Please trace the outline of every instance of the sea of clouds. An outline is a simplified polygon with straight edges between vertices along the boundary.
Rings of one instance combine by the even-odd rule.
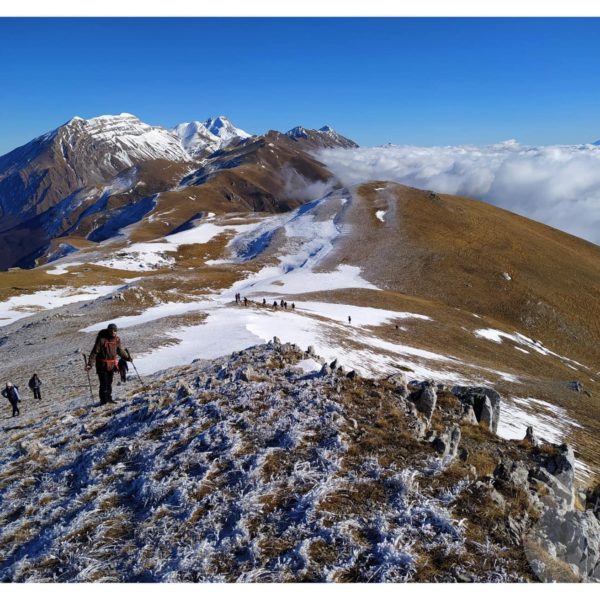
[[[499,144],[484,146],[417,147],[392,145],[380,147],[349,149],[327,149],[320,152],[319,157],[345,185],[350,186],[369,180],[387,180],[438,192],[474,197],[580,237],[600,245],[600,146],[591,145],[567,146],[525,146],[511,140]]]

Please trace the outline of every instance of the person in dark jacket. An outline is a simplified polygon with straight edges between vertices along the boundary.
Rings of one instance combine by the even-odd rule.
[[[126,360],[122,358],[120,358],[118,362],[118,368],[120,375],[120,380],[119,384],[122,383],[126,383],[127,379],[128,366]]]
[[[18,416],[20,413],[20,411],[17,404],[21,402],[18,391],[18,387],[14,385],[10,382],[7,382],[5,389],[1,392],[4,397],[8,399],[12,407],[12,417]]]
[[[30,379],[28,383],[29,388],[31,389],[34,395],[34,399],[41,400],[41,389],[42,382],[35,372]]]
[[[95,361],[96,370],[99,380],[99,388],[100,404],[115,403],[112,399],[112,385],[114,372],[118,370],[118,365],[119,357],[127,361],[131,359],[121,346],[121,341],[117,333],[117,326],[114,324],[109,324],[105,330],[100,331],[97,337],[93,348],[90,354],[86,370],[91,370],[92,365]]]

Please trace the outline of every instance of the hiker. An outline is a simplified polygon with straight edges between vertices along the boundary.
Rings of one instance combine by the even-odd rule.
[[[247,297],[244,297],[244,306],[247,307],[248,305],[248,301]]]
[[[287,301],[285,301],[284,304],[284,309],[287,310],[288,306]]]
[[[292,302],[291,307],[292,310],[295,310],[295,304],[296,303]]]
[[[97,336],[94,347],[89,356],[86,370],[90,371],[95,360],[96,372],[99,379],[99,388],[100,404],[115,403],[112,399],[112,385],[114,373],[118,368],[118,356],[127,361],[131,361],[130,357],[124,351],[121,346],[121,341],[117,334],[117,326],[111,322],[106,329],[100,331]]]
[[[273,307],[276,311],[278,306],[277,301],[275,301],[274,300],[273,305]]]
[[[120,381],[118,382],[119,386],[122,383],[126,383],[127,379],[127,375],[128,369],[127,361],[122,358],[120,358],[118,362],[118,370],[120,374]]]
[[[11,382],[7,382],[5,389],[1,392],[4,397],[8,399],[12,407],[12,417],[19,416],[20,412],[18,405],[21,401],[18,391],[18,386],[13,385]]]
[[[28,382],[28,386],[32,391],[34,395],[34,399],[41,400],[41,390],[40,390],[42,383],[38,376],[34,373]]]
[[[348,316],[348,323],[351,324],[351,316]]]
[[[283,309],[284,305],[284,301],[283,298],[280,302],[280,305]]]
[[[266,300],[264,297],[262,300],[262,305],[265,306],[266,306]]]

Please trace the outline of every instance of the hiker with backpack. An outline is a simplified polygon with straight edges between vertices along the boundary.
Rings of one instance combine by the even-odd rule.
[[[18,391],[18,386],[13,385],[11,382],[7,382],[5,389],[1,393],[4,397],[8,399],[12,407],[12,417],[19,416],[20,412],[18,405],[21,401]]]
[[[112,386],[114,373],[118,370],[119,357],[127,361],[131,360],[130,356],[121,348],[121,341],[117,333],[117,325],[111,322],[106,329],[100,331],[97,336],[94,346],[89,356],[86,367],[87,371],[91,370],[92,365],[95,361],[96,372],[99,379],[99,388],[100,404],[113,404],[116,402],[112,398]]]
[[[35,372],[28,382],[28,386],[34,394],[34,399],[41,400],[41,392],[40,387],[41,389],[42,382],[39,378]]]

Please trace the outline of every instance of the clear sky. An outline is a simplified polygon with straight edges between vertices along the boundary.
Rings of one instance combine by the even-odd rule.
[[[523,143],[542,144],[591,142],[600,138],[600,18],[497,19],[399,18],[269,19],[141,19],[20,19],[0,18],[0,155],[78,115],[86,118],[129,111],[148,123],[167,126],[223,113],[247,132],[260,133],[271,128],[284,131],[298,124],[315,128],[327,123],[364,146],[388,143],[425,145],[482,144],[515,138]]]

